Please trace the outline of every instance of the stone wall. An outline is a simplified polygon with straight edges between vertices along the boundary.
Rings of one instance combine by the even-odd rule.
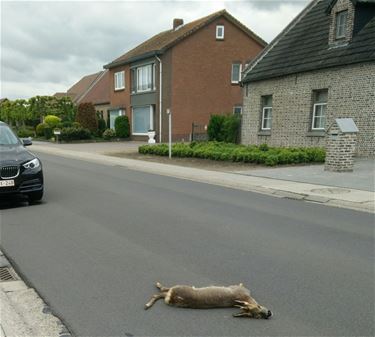
[[[325,131],[312,131],[313,95],[314,90],[328,89],[326,127],[332,124],[335,118],[342,118],[349,117],[353,119],[359,129],[356,154],[362,156],[375,156],[375,142],[374,138],[375,128],[375,63],[368,63],[327,69],[286,76],[278,78],[249,83],[244,96],[244,104],[241,139],[243,144],[257,144],[266,143],[272,146],[325,146]],[[261,131],[261,96],[272,95],[273,99],[272,126],[270,131]]]

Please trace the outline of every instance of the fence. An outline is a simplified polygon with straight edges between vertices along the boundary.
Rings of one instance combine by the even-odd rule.
[[[191,135],[191,141],[204,141],[208,140],[207,127],[207,125],[199,124],[197,124],[193,122],[192,124]]]

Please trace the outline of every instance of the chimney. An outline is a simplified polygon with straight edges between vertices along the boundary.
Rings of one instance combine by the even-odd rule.
[[[173,21],[173,30],[175,30],[179,27],[183,25],[184,23],[183,19],[175,18]]]

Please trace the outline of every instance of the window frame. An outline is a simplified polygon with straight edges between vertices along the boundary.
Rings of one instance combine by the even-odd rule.
[[[131,73],[131,94],[145,93],[153,91],[157,90],[156,89],[156,66],[155,62],[149,62],[151,63],[147,63],[136,66],[131,67],[130,71]],[[143,72],[144,72],[147,67],[149,69],[148,80],[150,80],[150,82],[147,88],[146,89],[142,89],[143,81]]]
[[[314,127],[314,123],[317,118],[325,120],[323,124],[325,125],[326,113],[327,102],[324,103],[314,103],[313,107],[313,111],[311,125],[311,130],[314,131],[320,131],[325,130],[325,126],[321,127]],[[322,116],[316,116],[316,111],[318,106],[325,106],[324,113]]]
[[[337,12],[335,16],[335,38],[336,40],[345,38],[346,36],[346,31],[348,19],[348,10],[342,10],[344,11]],[[342,23],[342,18],[346,18],[345,19]],[[342,33],[339,35],[340,31]]]
[[[233,84],[237,84],[241,81],[242,77],[241,79],[242,71],[242,63],[238,62],[234,62],[236,63],[232,63],[231,72],[231,83]],[[239,66],[238,81],[234,80],[233,81],[233,77],[234,71],[233,70],[234,66]]]
[[[233,108],[233,114],[238,115],[242,115],[243,111],[243,106],[241,105],[234,105]],[[240,112],[236,112],[235,110],[239,108],[240,110]]]
[[[225,32],[225,28],[223,24],[219,24],[217,25],[216,26],[216,40],[224,40]],[[219,35],[219,30],[222,29],[222,33],[223,34]]]
[[[328,89],[316,89],[318,90],[313,90],[312,95],[312,99],[313,103],[312,108],[311,121],[310,125],[311,127],[311,131],[324,131],[325,129],[325,124],[327,116],[328,93]],[[323,127],[315,127],[315,122],[318,118],[323,120]],[[317,108],[319,107],[323,107],[324,111],[323,109],[324,114],[320,116],[316,116]],[[322,95],[324,95],[323,97],[322,99]]]
[[[270,131],[272,127],[273,107],[273,95],[265,95],[261,97],[262,101],[262,110],[261,127],[261,131]],[[270,96],[272,105],[266,105],[265,102]],[[266,121],[270,121],[270,123],[269,127],[265,127],[265,123]],[[265,117],[265,112],[267,111],[269,113],[267,117],[266,119]]]
[[[262,110],[262,119],[261,130],[271,130],[272,124],[272,106],[267,106],[269,107],[263,107]],[[265,112],[267,109],[269,113],[270,111],[270,117],[265,118]],[[265,121],[269,121],[268,120],[270,121],[270,125],[269,127],[265,127]]]
[[[117,91],[124,90],[125,88],[125,72],[123,69],[122,71],[116,72],[114,74],[114,90]],[[121,83],[119,83],[119,78],[122,79],[122,86],[118,86],[120,87],[116,86]]]

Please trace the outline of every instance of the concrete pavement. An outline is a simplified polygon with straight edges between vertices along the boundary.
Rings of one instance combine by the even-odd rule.
[[[98,151],[95,144],[86,145],[80,144],[67,144],[68,146],[56,144],[37,143],[30,147],[31,151],[41,152],[71,158],[100,163],[112,166],[119,165],[134,170],[168,176],[243,190],[256,192],[264,194],[324,204],[328,206],[334,206],[375,213],[375,193],[371,191],[362,190],[351,188],[334,187],[326,185],[306,183],[266,177],[251,176],[240,173],[211,171],[202,169],[182,167],[180,166],[156,163],[124,158],[112,157],[101,153],[106,151],[106,146],[100,143]],[[138,144],[130,144],[133,146],[138,146]],[[122,145],[123,150],[126,147]]]

